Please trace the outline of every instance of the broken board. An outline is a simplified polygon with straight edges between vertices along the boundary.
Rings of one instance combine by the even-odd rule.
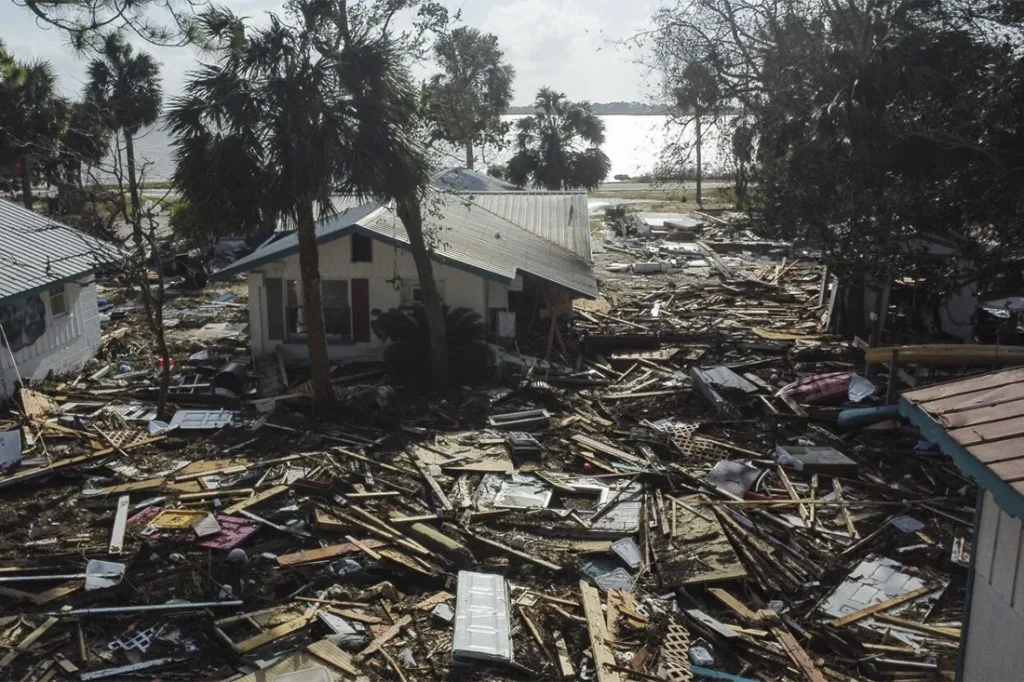
[[[679,498],[685,505],[665,503],[666,514],[671,515],[674,507],[675,520],[669,519],[669,527],[675,529],[675,535],[663,535],[659,533],[651,538],[658,558],[655,568],[667,587],[724,581],[746,577],[747,573],[716,517],[706,511],[700,516],[693,510],[706,509],[707,499],[700,495]]]

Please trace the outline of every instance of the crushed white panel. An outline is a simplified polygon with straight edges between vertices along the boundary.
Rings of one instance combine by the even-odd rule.
[[[512,642],[510,632],[509,599],[506,581],[502,575],[460,571],[458,575],[457,597],[452,652],[452,662],[484,661],[489,662],[512,662]]]
[[[633,483],[627,486],[626,490],[612,503],[614,507],[591,525],[591,532],[612,533],[622,535],[631,535],[637,533],[640,527],[640,518],[643,499],[643,485]],[[609,492],[608,499],[614,498],[619,490],[613,488]]]
[[[893,608],[886,612],[892,615],[898,615],[914,608],[920,608],[921,604],[933,605],[949,583],[948,579],[936,580],[924,579],[903,571],[903,564],[887,558],[874,558],[862,562],[839,587],[834,590],[820,607],[821,611],[830,617],[839,618],[890,599],[909,593],[927,585],[936,585],[936,589],[920,598]],[[889,632],[891,636],[905,643],[917,646],[921,638],[920,633],[876,620],[869,617],[858,621],[861,626],[882,632]]]
[[[553,490],[551,486],[532,476],[516,474],[503,481],[502,485],[494,500],[494,506],[502,508],[547,508],[553,495]]]

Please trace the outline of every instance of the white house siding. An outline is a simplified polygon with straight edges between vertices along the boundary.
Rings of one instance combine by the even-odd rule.
[[[351,262],[351,237],[343,237],[320,245],[321,280],[341,280],[364,279],[369,280],[369,298],[371,317],[374,310],[386,311],[402,304],[402,281],[419,283],[414,260],[409,252],[376,240],[372,244],[372,262]],[[285,343],[270,340],[267,327],[266,294],[263,280],[268,277],[301,282],[301,271],[297,253],[248,273],[251,341],[255,355],[271,354],[279,347],[287,360],[296,361],[308,360],[308,349],[305,343]],[[444,302],[451,307],[467,307],[477,311],[487,320],[488,308],[507,308],[507,285],[434,261],[433,267],[435,278],[443,292]],[[380,360],[384,344],[372,334],[369,343],[329,344],[329,354],[333,359],[356,360]]]
[[[984,497],[974,560],[974,579],[964,656],[964,680],[968,682],[1015,682],[1024,678],[1024,648],[1020,645],[1024,633],[1024,531],[1021,520],[1005,513],[995,502],[991,494],[986,492]]]
[[[11,361],[11,354],[5,346],[0,348],[0,400],[10,396],[19,373],[24,381],[41,380],[52,371],[56,375],[79,371],[95,355],[101,344],[101,334],[95,280],[93,276],[66,283],[67,313],[54,319],[50,306],[49,296],[44,292],[40,295],[46,309],[46,330],[35,342],[14,352],[17,373]]]

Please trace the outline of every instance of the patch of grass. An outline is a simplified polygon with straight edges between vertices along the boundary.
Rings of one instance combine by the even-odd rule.
[[[671,213],[684,213],[698,209],[694,191],[674,190],[670,192],[655,190],[640,190],[636,191],[591,192],[588,197],[596,199],[628,199],[642,203],[631,204],[631,208],[640,211]],[[736,209],[735,189],[731,185],[704,189],[703,194],[704,209]]]
[[[591,218],[589,222],[590,230],[591,234],[593,235],[599,232],[604,228],[605,224],[603,219],[599,218]]]

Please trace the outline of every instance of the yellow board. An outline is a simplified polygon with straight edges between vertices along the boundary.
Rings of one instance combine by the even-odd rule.
[[[200,510],[164,510],[159,513],[150,521],[149,525],[156,528],[167,529],[186,529],[191,527],[192,523],[209,515],[209,512]]]

